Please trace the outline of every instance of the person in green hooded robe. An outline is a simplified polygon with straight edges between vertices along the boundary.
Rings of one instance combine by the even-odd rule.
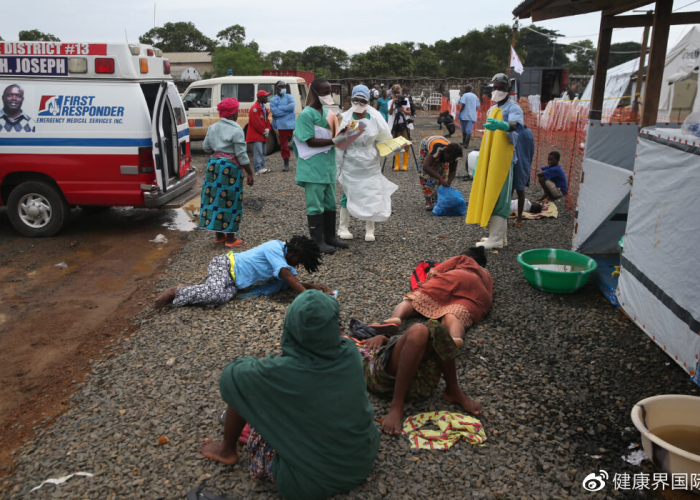
[[[362,358],[355,344],[340,334],[338,301],[318,290],[307,290],[297,297],[287,311],[281,342],[282,356],[270,356],[264,359],[246,357],[231,362],[224,370],[219,381],[222,398],[228,405],[225,419],[223,441],[205,440],[199,451],[206,457],[230,465],[236,464],[240,459],[236,444],[246,424],[250,425],[248,448],[250,452],[250,470],[253,477],[266,477],[273,480],[282,498],[308,500],[325,498],[354,489],[367,478],[379,447],[379,434],[373,421],[374,412],[366,391]]]

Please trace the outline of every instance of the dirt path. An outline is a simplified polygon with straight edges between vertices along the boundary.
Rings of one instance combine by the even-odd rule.
[[[0,210],[0,476],[11,471],[11,452],[33,435],[35,426],[46,426],[69,405],[69,396],[89,371],[91,360],[103,356],[103,349],[135,329],[129,320],[153,299],[153,284],[159,268],[184,244],[187,234],[163,226],[188,220],[184,212],[129,209],[113,209],[99,213],[86,213],[76,209],[67,228],[55,238],[29,239],[18,236],[9,225],[6,209]],[[168,242],[160,245],[149,242],[159,234],[166,235]],[[66,267],[56,267],[63,262]]]

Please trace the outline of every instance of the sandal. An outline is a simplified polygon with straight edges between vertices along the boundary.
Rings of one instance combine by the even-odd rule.
[[[241,247],[245,246],[248,243],[240,239],[238,239],[233,242],[227,242],[226,241],[225,246],[230,248]]]
[[[223,237],[218,237],[218,235],[215,239],[215,242],[216,244],[223,243],[225,242],[226,238],[225,234]]]

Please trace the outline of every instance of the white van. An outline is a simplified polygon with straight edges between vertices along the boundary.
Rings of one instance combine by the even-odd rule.
[[[50,236],[58,232],[65,223],[70,206],[134,206],[153,207],[172,206],[192,196],[191,189],[197,180],[191,164],[188,126],[183,104],[170,75],[170,64],[159,49],[147,45],[44,42],[0,42],[0,88],[3,106],[0,110],[0,204],[7,206],[10,221],[19,232],[28,236]]]
[[[205,138],[208,127],[220,119],[216,106],[224,99],[231,97],[236,98],[240,104],[239,116],[237,123],[247,132],[249,109],[254,105],[258,90],[264,90],[271,93],[270,101],[275,92],[275,84],[281,80],[287,82],[287,93],[293,96],[295,103],[295,111],[297,118],[306,104],[307,92],[307,85],[304,78],[289,76],[227,76],[194,82],[186,89],[183,99],[189,124],[191,139],[196,140],[201,140]],[[276,134],[269,134],[266,154],[270,154],[279,147],[279,138]]]

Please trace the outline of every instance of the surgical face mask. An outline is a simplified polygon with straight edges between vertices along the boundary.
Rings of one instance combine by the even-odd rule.
[[[491,99],[496,102],[500,102],[505,99],[508,95],[508,92],[499,90],[493,90]]]
[[[312,89],[319,99],[322,104],[327,105],[333,105],[335,104],[332,97],[332,93],[324,96],[320,96],[315,89],[312,88]]]
[[[352,104],[351,108],[353,112],[359,115],[360,114],[365,114],[368,106],[366,103],[365,105],[359,104]]]
[[[279,91],[281,95],[285,95],[287,93],[286,88],[283,88],[279,90]]]

